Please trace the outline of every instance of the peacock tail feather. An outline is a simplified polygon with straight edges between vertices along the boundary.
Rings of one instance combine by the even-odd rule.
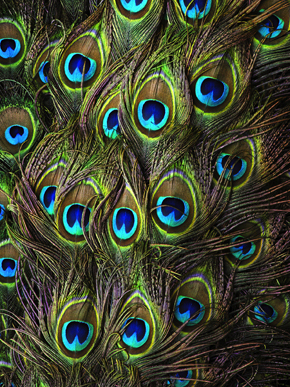
[[[1,0],[0,12],[0,387],[180,387],[191,386],[244,387],[281,387],[289,385],[290,375],[290,112],[289,108],[290,86],[289,53],[290,0],[69,0]]]

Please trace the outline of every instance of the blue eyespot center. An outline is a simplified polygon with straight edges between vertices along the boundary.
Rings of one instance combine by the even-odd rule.
[[[144,320],[140,318],[128,318],[123,325],[122,328],[126,327],[125,328],[124,334],[122,335],[122,339],[125,344],[133,348],[138,348],[140,347],[146,343],[149,337],[150,331],[150,327],[148,323]]]
[[[202,83],[201,86],[201,93],[206,96],[207,95],[212,92],[213,98],[213,100],[218,100],[223,95],[224,91],[224,86],[222,82],[216,79],[212,78],[205,78]]]
[[[74,54],[71,58],[70,62],[69,63],[69,70],[71,74],[78,68],[81,73],[83,72],[86,73],[88,72],[90,67],[90,63],[89,59],[80,54]]]
[[[143,10],[145,7],[148,1],[149,0],[121,0],[121,3],[125,10],[132,13],[137,13]]]
[[[188,297],[180,296],[179,296],[177,300],[175,311],[174,313],[176,318],[179,322],[184,323],[188,320],[187,326],[192,326],[198,323],[203,319],[205,312],[205,308],[203,304],[196,300]],[[189,318],[194,317],[191,319]]]
[[[120,133],[119,123],[118,118],[118,109],[112,108],[106,112],[106,113],[103,120],[103,129],[106,136],[110,138],[115,139]]]
[[[21,45],[19,40],[18,39],[8,38],[2,38],[4,39],[0,39],[0,57],[4,59],[13,58],[17,56],[21,49]]]
[[[25,127],[20,125],[11,125],[13,126],[9,126],[5,131],[5,138],[9,144],[14,145],[22,144],[23,143],[27,140],[28,136],[29,133],[28,128]]]
[[[63,343],[68,350],[73,351],[80,351],[86,348],[89,344],[93,336],[94,328],[92,324],[82,321],[76,320],[72,320],[65,323],[62,328],[62,337]]]
[[[230,180],[230,176],[233,181],[235,181],[241,178],[245,173],[247,169],[247,163],[244,159],[237,157],[232,158],[229,164],[227,159],[231,158],[231,155],[223,153],[218,157],[216,166],[218,174],[221,176],[227,164],[226,172],[225,170],[224,177]],[[230,174],[230,169],[231,171],[231,177]]]
[[[44,186],[41,191],[40,196],[40,200],[46,211],[51,215],[55,214],[54,213],[54,206],[55,200],[56,186]]]
[[[87,81],[93,77],[96,73],[97,65],[96,61],[88,57],[87,57],[80,53],[72,53],[67,56],[64,67],[65,69],[65,73],[68,79],[72,82],[79,83],[83,81]]]
[[[232,171],[233,176],[237,175],[240,171],[242,167],[242,161],[240,158],[236,157],[235,156],[229,164],[229,168],[233,170]],[[222,160],[222,165],[224,169],[229,157],[230,156],[226,156],[228,155],[224,156]]]
[[[69,234],[79,236],[83,234],[83,231],[81,225],[82,218],[85,207],[84,205],[76,203],[73,203],[73,204],[66,206],[63,213],[63,222],[66,230]],[[87,208],[85,213],[84,220],[84,226],[87,232],[89,225],[89,220],[91,209],[92,208]]]
[[[211,8],[212,2],[212,0],[180,0],[180,4],[182,11],[188,18],[195,19],[201,19],[208,14]]]
[[[5,208],[6,207],[2,204],[0,204],[0,221],[4,218]]]
[[[124,207],[120,207],[122,208],[115,209],[113,216],[113,229],[117,237],[123,240],[125,240],[131,238],[134,234],[137,228],[138,224],[138,218],[136,212],[131,209]]]
[[[278,314],[272,306],[266,303],[259,301],[258,306],[257,304],[254,308],[254,312],[257,313],[255,316],[257,319],[263,322],[270,323],[274,321],[277,318]]]
[[[145,129],[155,131],[159,130],[164,127],[169,117],[169,109],[167,105],[158,100],[152,99],[147,100],[143,100],[139,103],[138,110],[138,118],[140,123]]]
[[[271,15],[270,17],[266,19],[263,23],[262,22],[258,31],[262,36],[263,37],[270,38],[274,38],[280,35],[280,34],[283,29],[284,25],[284,21],[279,17],[275,15]],[[258,12],[264,12],[264,9],[263,9]]]
[[[196,96],[200,102],[206,105],[211,107],[215,107],[221,105],[226,99],[229,93],[229,86],[224,82],[212,77],[202,76],[197,79],[195,88],[195,92]]]
[[[238,246],[234,246],[230,248],[230,251],[232,255],[240,260],[245,260],[250,258],[254,253],[256,249],[256,246],[254,242],[248,242],[241,236],[239,235],[231,239],[231,243],[237,243],[246,241]]]
[[[15,260],[11,258],[6,258],[6,257],[0,259],[0,275],[5,278],[13,278],[15,275],[17,267],[17,260]]]
[[[187,219],[189,214],[189,205],[186,201],[176,197],[167,196],[169,197],[159,197],[157,201],[157,215],[160,221],[170,227],[175,227],[179,226],[184,223]]]
[[[192,377],[192,371],[190,370],[186,371],[182,371],[175,373],[177,374],[172,375],[172,383],[174,386],[175,387],[183,387],[187,386],[190,382],[190,380],[182,380],[185,379],[191,379]],[[171,382],[167,380],[167,384],[171,384]],[[178,379],[179,378],[181,379]]]
[[[47,83],[48,81],[48,74],[50,67],[50,65],[49,61],[45,61],[41,63],[39,69],[39,76],[41,80],[43,83]]]

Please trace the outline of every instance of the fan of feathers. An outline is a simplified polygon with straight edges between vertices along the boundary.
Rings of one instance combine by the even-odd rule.
[[[290,0],[0,0],[0,387],[215,387],[282,387],[290,384]]]

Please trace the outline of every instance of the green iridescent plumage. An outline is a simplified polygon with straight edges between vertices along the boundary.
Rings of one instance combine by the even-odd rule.
[[[285,386],[290,377],[289,307],[290,303],[290,258],[289,185],[290,168],[289,127],[289,0],[108,0],[102,1],[4,0],[0,10],[0,364],[0,385],[18,387],[200,387]]]

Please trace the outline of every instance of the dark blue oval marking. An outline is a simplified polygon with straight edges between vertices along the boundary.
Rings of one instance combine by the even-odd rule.
[[[145,129],[155,131],[159,130],[165,126],[169,117],[169,109],[167,105],[162,102],[158,100],[152,99],[143,100],[139,103],[138,108],[138,118],[140,123]]]
[[[69,234],[78,236],[83,235],[83,231],[81,225],[81,221],[83,213],[85,206],[81,204],[77,203],[73,203],[73,204],[66,206],[63,213],[63,222],[65,229]],[[87,231],[89,226],[89,220],[91,209],[92,208],[87,208],[86,211],[84,219],[84,224],[86,232]]]
[[[177,300],[175,311],[174,313],[176,318],[179,322],[184,323],[188,320],[187,326],[191,326],[195,325],[200,322],[203,318],[205,313],[205,306],[195,299],[189,298],[190,297],[179,296]],[[193,315],[194,317],[195,318],[190,319]]]
[[[23,143],[27,140],[29,133],[29,132],[28,128],[21,125],[10,125],[5,131],[5,138],[8,143],[12,145],[18,145]]]
[[[70,351],[76,352],[84,350],[90,343],[93,336],[94,330],[93,325],[87,322],[79,320],[72,320],[64,323],[62,330],[62,341],[66,348]]]
[[[0,259],[0,275],[5,278],[13,278],[15,275],[17,267],[17,260],[11,258],[5,257]]]
[[[133,348],[138,348],[145,344],[147,341],[149,337],[150,331],[150,327],[148,323],[144,320],[140,318],[128,318],[125,322],[122,327],[123,329],[125,326],[125,331],[123,335],[122,334],[122,339],[125,344]]]
[[[0,39],[0,57],[4,59],[13,58],[15,58],[20,51],[21,49],[21,45],[19,40],[18,39],[8,38],[4,38]]]
[[[209,13],[212,5],[212,0],[179,0],[182,11],[188,18],[193,19],[201,19]]]
[[[271,323],[277,318],[278,314],[274,308],[270,305],[261,301],[259,301],[258,305],[257,305],[254,307],[255,317],[262,322]]]
[[[44,61],[40,64],[39,71],[39,76],[41,80],[43,83],[47,83],[48,81],[48,73],[50,68],[50,64],[49,61]]]
[[[197,98],[201,103],[211,107],[215,107],[221,105],[226,99],[229,93],[229,87],[226,83],[212,77],[202,76],[197,79],[195,89],[195,93]]]
[[[247,162],[243,159],[238,157],[234,157],[229,164],[224,174],[224,178],[230,179],[230,177],[235,181],[236,181],[242,177],[245,173],[247,169]],[[225,153],[221,153],[218,158],[217,161],[216,165],[217,171],[220,176],[223,172],[227,163],[227,161],[231,155]],[[231,176],[230,175],[230,170],[232,171]]]
[[[255,243],[246,241],[244,240],[246,239],[239,235],[230,240],[231,243],[236,243],[240,242],[245,241],[245,243],[243,243],[239,246],[234,246],[230,248],[230,251],[232,255],[236,258],[240,260],[245,260],[251,258],[254,253],[255,253],[256,247]]]
[[[124,240],[131,238],[134,234],[137,228],[138,224],[138,218],[136,212],[129,208],[123,207],[119,207],[121,208],[115,209],[113,216],[113,229],[116,236],[121,239]]]
[[[110,108],[106,113],[103,120],[103,129],[106,136],[110,138],[115,139],[119,134],[120,136],[120,131],[118,117],[118,109],[114,108]]]
[[[276,15],[271,15],[271,16],[261,23],[260,27],[258,31],[262,36],[262,37],[271,38],[271,39],[279,36],[282,31],[284,27],[284,22],[281,18]],[[259,11],[260,13],[265,11],[266,10],[262,9]]]
[[[120,0],[122,5],[126,11],[133,13],[137,13],[143,10],[147,4],[148,0]]]
[[[189,214],[189,205],[186,201],[176,197],[169,196],[167,197],[159,197],[157,201],[157,215],[160,221],[170,227],[175,227],[179,226],[184,223],[187,219]]]
[[[96,61],[88,57],[87,57],[80,53],[72,53],[67,56],[65,61],[64,70],[65,70],[65,74],[70,81],[75,83],[79,83],[83,81],[87,81],[92,78],[95,74],[97,69],[97,65]]]
[[[53,186],[44,186],[41,191],[40,196],[40,200],[43,206],[47,212],[51,215],[55,214],[54,213],[54,208],[55,198],[56,188],[58,187],[51,185]]]

